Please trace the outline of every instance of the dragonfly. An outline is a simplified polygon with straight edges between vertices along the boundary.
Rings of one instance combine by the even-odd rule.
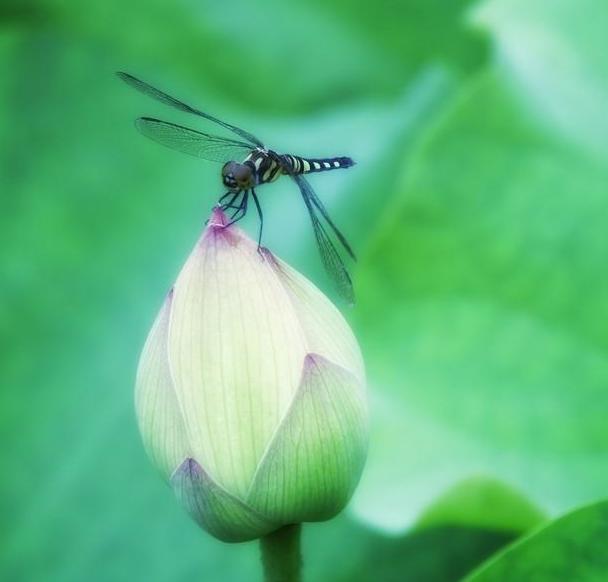
[[[258,249],[260,249],[264,222],[263,213],[256,187],[277,180],[281,175],[289,176],[298,187],[311,221],[317,246],[324,268],[332,279],[340,295],[350,304],[354,304],[354,294],[352,281],[336,245],[340,246],[352,260],[356,260],[355,254],[345,237],[332,220],[320,199],[304,175],[352,167],[355,163],[350,157],[308,158],[290,154],[280,154],[269,148],[251,133],[191,106],[125,72],[117,72],[118,77],[134,89],[165,104],[213,123],[232,133],[231,138],[215,135],[151,117],[140,117],[135,122],[137,129],[145,136],[169,148],[206,160],[223,164],[221,172],[222,182],[227,191],[218,199],[218,204],[224,212],[230,212],[230,217],[227,226],[240,220],[247,214],[249,199],[253,200],[259,219]]]

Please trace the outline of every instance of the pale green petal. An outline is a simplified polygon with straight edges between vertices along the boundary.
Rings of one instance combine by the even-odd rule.
[[[178,499],[193,519],[210,534],[225,542],[242,542],[258,538],[277,529],[277,525],[272,523],[217,485],[194,459],[189,458],[184,461],[171,478],[171,484]]]
[[[282,282],[306,336],[307,352],[320,354],[356,375],[360,381],[361,390],[365,388],[365,376],[364,365],[358,343],[351,329],[338,309],[312,282],[284,262],[270,254],[270,261]]]
[[[329,519],[341,510],[348,501],[360,477],[367,451],[367,411],[359,381],[353,374],[318,355],[309,354],[305,360],[300,387],[292,405],[269,447],[258,469],[247,500],[248,504],[270,518],[283,524]]]
[[[169,318],[171,307],[171,293],[170,293],[157,317],[149,334],[141,355],[137,374],[135,394],[135,404],[139,427],[146,451],[155,465],[167,479],[190,453],[182,416],[177,401],[169,368],[167,349],[167,338]]]
[[[216,481],[232,494],[242,498],[248,490],[255,470],[277,426],[285,414],[298,387],[302,361],[307,353],[303,332],[289,299],[271,265],[257,250],[257,246],[237,229],[210,225],[185,264],[175,285],[169,336],[169,359],[179,401],[184,412],[186,427],[193,454]]]

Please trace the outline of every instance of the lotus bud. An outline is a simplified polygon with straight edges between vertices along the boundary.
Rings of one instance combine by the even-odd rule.
[[[233,226],[227,226],[226,216],[217,208],[182,269],[149,334],[141,356],[136,383],[136,410],[142,439],[151,460],[171,486],[179,501],[202,528],[223,541],[236,542],[262,537],[288,524],[327,520],[341,511],[349,500],[362,472],[367,450],[367,416],[364,367],[356,339],[338,310],[311,282]]]

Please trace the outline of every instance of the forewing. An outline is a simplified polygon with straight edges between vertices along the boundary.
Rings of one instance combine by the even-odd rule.
[[[167,147],[199,158],[222,163],[234,160],[242,160],[249,154],[254,146],[250,144],[201,132],[182,126],[152,118],[143,117],[136,120],[136,126],[143,135]]]
[[[262,142],[252,134],[240,128],[223,121],[202,111],[192,107],[181,101],[159,90],[129,74],[122,72],[117,72],[118,77],[130,86],[144,94],[181,111],[193,114],[204,118],[218,124],[223,127],[230,130],[249,142],[254,146],[264,147]]]
[[[293,180],[297,183],[308,211],[312,224],[319,252],[325,269],[333,280],[340,295],[350,304],[354,304],[355,300],[352,280],[337,250],[320,219],[317,213],[317,209],[335,232],[339,232],[328,218],[319,208],[310,194],[314,190],[302,175],[289,172]],[[352,251],[342,235],[339,239],[352,256]]]

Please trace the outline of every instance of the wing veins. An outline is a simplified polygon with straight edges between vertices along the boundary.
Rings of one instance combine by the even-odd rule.
[[[136,127],[142,134],[166,147],[197,157],[218,162],[230,161],[246,155],[253,150],[251,144],[228,138],[206,133],[176,124],[149,117],[141,117],[136,122]]]
[[[140,92],[165,104],[173,107],[181,111],[202,117],[219,125],[235,133],[255,146],[264,147],[263,143],[252,134],[236,126],[230,124],[200,110],[190,106],[183,102],[146,83],[127,73],[121,72],[117,72],[118,77],[130,86]]]
[[[356,261],[356,257],[350,245],[343,234],[337,227],[330,217],[325,207],[314,191],[310,184],[308,182],[303,176],[299,176],[299,180],[296,180],[300,186],[306,190],[306,193],[314,205],[319,211],[338,239],[351,258]]]
[[[316,195],[311,196],[312,189],[303,176],[294,173],[292,166],[283,160],[283,165],[288,173],[297,184],[309,214],[312,224],[318,249],[325,269],[333,280],[341,296],[350,304],[354,304],[354,292],[351,278],[336,248],[315,211],[315,206],[336,233],[337,229],[327,217],[327,212],[322,212],[314,202]],[[342,237],[339,239],[352,256],[351,248]],[[320,201],[319,205],[325,210]]]

